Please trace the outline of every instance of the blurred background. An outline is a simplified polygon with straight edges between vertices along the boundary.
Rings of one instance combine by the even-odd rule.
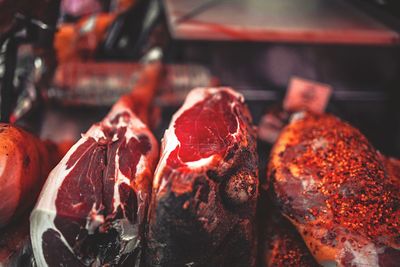
[[[378,149],[388,155],[400,157],[400,2],[393,0],[305,0],[301,1],[281,0],[163,0],[0,0],[0,60],[1,120],[15,122],[46,138],[58,141],[75,139],[93,123],[101,119],[120,95],[131,90],[146,58],[156,51],[161,51],[165,67],[157,97],[154,101],[156,108],[154,120],[159,138],[169,122],[171,114],[177,109],[190,89],[199,86],[228,85],[243,93],[252,112],[255,123],[259,124],[265,114],[281,110],[282,102],[291,79],[298,77],[330,85],[333,90],[327,109],[360,129]]]

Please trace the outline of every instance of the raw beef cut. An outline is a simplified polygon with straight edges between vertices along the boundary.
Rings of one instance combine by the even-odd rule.
[[[13,125],[0,123],[0,218],[0,229],[13,219],[28,209],[33,207],[41,188],[51,169],[57,164],[64,154],[58,146],[48,141],[43,142],[31,134]]]
[[[148,252],[146,257],[148,266],[245,266],[255,266],[255,249],[256,243],[254,222],[256,203],[258,192],[258,176],[255,132],[252,127],[250,114],[241,95],[229,88],[199,88],[191,91],[182,107],[174,116],[164,136],[160,161],[156,169],[153,184],[153,192],[149,215]]]
[[[296,227],[313,255],[322,266],[399,266],[400,252],[400,191],[399,166],[396,161],[384,158],[357,129],[331,115],[315,115],[307,113],[298,113],[283,131],[273,149],[268,172],[272,182],[276,199],[283,213]]]
[[[103,121],[93,125],[71,149],[51,173],[42,191],[37,204],[31,216],[31,235],[33,251],[38,266],[135,266],[140,262],[143,243],[144,224],[150,199],[152,177],[158,155],[158,146],[156,140],[142,120],[148,120],[146,112],[155,91],[160,71],[160,63],[153,63],[146,66],[131,95],[124,96],[113,107]],[[142,109],[141,121],[134,112]]]

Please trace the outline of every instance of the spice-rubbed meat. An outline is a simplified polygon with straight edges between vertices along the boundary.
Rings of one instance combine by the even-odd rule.
[[[170,126],[165,132],[160,160],[155,173],[149,223],[147,265],[152,266],[255,266],[255,228],[254,224],[258,181],[257,160],[255,134],[251,124],[251,118],[242,96],[228,88],[201,88],[192,90],[180,110],[174,115]]]
[[[44,182],[52,168],[57,164],[64,154],[61,148],[50,142],[41,140],[16,126],[9,124],[0,123],[0,228],[4,227],[13,219],[33,206]]]
[[[398,266],[400,259],[400,201],[398,169],[375,150],[364,136],[356,129],[331,115],[314,115],[306,113],[298,113],[283,131],[273,149],[268,172],[272,182],[276,199],[283,213],[296,227],[319,264],[333,266]]]
[[[262,249],[261,266],[268,267],[280,267],[291,266],[312,267],[316,267],[320,266],[314,259],[301,237],[296,231],[294,227],[275,209],[271,208],[271,210],[261,226],[264,230],[262,240],[259,240]]]
[[[151,190],[152,176],[158,154],[158,145],[153,135],[144,123],[133,112],[139,104],[145,112],[147,108],[146,103],[150,102],[158,80],[159,63],[146,66],[132,94],[125,96],[115,104],[104,120],[92,126],[72,148],[51,173],[40,196],[37,204],[31,216],[31,238],[35,258],[39,266],[135,266],[139,263],[144,234],[144,227]]]

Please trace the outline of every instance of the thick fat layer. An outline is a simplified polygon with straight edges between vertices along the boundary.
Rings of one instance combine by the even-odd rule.
[[[385,246],[399,248],[398,234],[400,225],[399,218],[399,194],[393,189],[398,188],[390,177],[390,173],[384,166],[382,159],[360,132],[349,125],[330,115],[320,115],[303,114],[296,117],[282,133],[275,146],[271,155],[269,173],[274,183],[275,192],[285,214],[296,225],[310,249],[320,262],[324,260],[336,261],[340,266],[345,261],[361,267],[366,261],[370,264],[377,264],[381,257],[379,250]]]
[[[234,114],[235,106],[239,103],[243,104],[244,100],[242,95],[227,87],[221,88],[198,88],[191,91],[188,95],[182,107],[173,116],[169,127],[166,131],[163,140],[162,155],[155,174],[154,185],[159,185],[162,171],[167,164],[173,167],[184,166],[189,169],[200,169],[204,166],[208,166],[217,154],[221,154],[222,147],[226,148],[229,142],[232,143],[232,139],[236,139],[239,128],[239,123],[238,119]],[[224,129],[228,129],[224,136],[215,136],[215,130]],[[202,116],[211,119],[215,119],[215,121],[207,121],[202,120]],[[182,157],[181,149],[187,150]],[[199,123],[198,127],[190,128],[197,123]],[[203,151],[199,156],[195,151]],[[207,123],[211,123],[211,127],[207,128]],[[186,123],[189,128],[183,128]],[[224,118],[227,114],[230,118]],[[215,123],[222,123],[220,126]],[[222,140],[215,140],[217,138]]]
[[[150,179],[149,175],[153,167],[157,148],[154,138],[143,124],[128,110],[119,113],[113,112],[101,123],[93,126],[71,149],[50,175],[44,187],[31,217],[31,235],[35,257],[37,258],[39,266],[48,266],[49,254],[46,242],[55,238],[62,242],[64,246],[63,250],[67,249],[72,257],[76,257],[72,248],[75,244],[77,236],[82,227],[86,229],[90,237],[107,219],[111,224],[116,215],[121,221],[121,234],[123,239],[130,235],[133,239],[137,238],[138,230],[133,229],[129,224],[138,224],[137,217],[137,210],[129,211],[125,209],[138,208],[137,199],[133,190],[141,196],[141,190],[146,190],[146,185],[141,186],[136,183],[143,183],[149,185],[150,181],[144,181],[144,179]],[[136,248],[136,244],[129,248],[125,248],[124,253],[128,253]],[[96,190],[88,194],[83,191],[92,190]],[[117,214],[120,209],[124,217]],[[104,185],[102,179],[99,175],[104,176]],[[106,231],[107,227],[99,232]],[[79,262],[75,258],[75,263]]]
[[[71,252],[72,250],[68,244],[63,236],[54,225],[54,221],[57,215],[55,202],[57,195],[57,190],[61,185],[65,178],[71,171],[73,167],[68,169],[66,167],[67,162],[71,156],[83,143],[87,141],[88,138],[82,137],[68,152],[59,164],[51,172],[42,190],[35,208],[33,211],[30,219],[31,223],[30,227],[32,246],[36,262],[40,266],[48,266],[45,259],[42,244],[42,239],[43,235],[47,230],[51,229],[57,232],[60,236],[62,242]]]

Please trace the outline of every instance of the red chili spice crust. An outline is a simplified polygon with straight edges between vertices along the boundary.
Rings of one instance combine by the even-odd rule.
[[[335,248],[339,243],[345,243],[346,239],[341,236],[356,236],[371,241],[378,246],[385,246],[398,248],[400,244],[400,208],[399,179],[392,178],[396,172],[392,167],[388,172],[388,164],[382,155],[378,153],[363,135],[359,131],[348,124],[331,115],[323,115],[303,114],[300,118],[293,121],[282,132],[272,152],[268,173],[273,183],[275,195],[284,213],[298,228],[305,230],[302,234],[304,239],[314,230],[308,231],[314,227],[325,230],[318,233],[311,233],[313,239],[317,239],[318,243]],[[310,242],[308,245],[314,254],[318,254],[318,246]],[[349,237],[349,243],[358,242]]]
[[[273,267],[290,266],[304,266],[302,267],[311,266],[319,266],[314,260],[304,244],[297,242],[304,242],[300,240],[293,240],[290,235],[283,233],[279,235],[275,235],[271,241],[270,247],[271,251],[270,252],[267,266]]]
[[[304,242],[294,228],[286,219],[281,216],[277,210],[273,209],[273,211],[269,213],[266,222],[265,240],[263,243],[263,266],[274,267],[292,266],[311,267],[319,266],[312,256]]]

